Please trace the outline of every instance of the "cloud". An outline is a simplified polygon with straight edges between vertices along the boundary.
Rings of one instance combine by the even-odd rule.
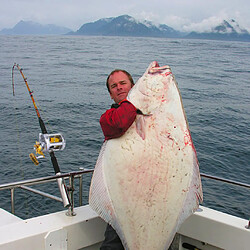
[[[214,15],[205,18],[200,17],[196,17],[195,21],[192,17],[184,17],[172,14],[167,15],[162,18],[162,16],[155,14],[157,12],[146,11],[142,11],[133,15],[136,19],[141,20],[147,20],[151,21],[155,24],[165,24],[177,30],[185,32],[189,32],[193,31],[200,32],[209,32],[213,28],[220,24],[225,20],[235,19],[240,25],[242,23],[239,21],[241,16],[240,12],[237,12],[228,14],[226,10],[222,10]],[[242,27],[246,27],[243,24]]]
[[[154,22],[158,22],[155,20],[158,20],[158,16],[152,12],[142,11],[138,13],[135,13],[135,16],[133,16],[139,20],[146,20]]]
[[[178,16],[174,15],[170,15],[168,16],[164,19],[164,23],[173,28],[177,30],[183,31],[183,26],[189,24],[190,22],[191,21],[187,18],[185,18]]]
[[[182,26],[181,30],[185,32],[189,32],[193,31],[200,32],[207,32],[211,31],[212,28],[217,26],[223,22],[223,20],[230,21],[228,20],[234,19],[236,20],[240,27],[247,29],[249,32],[250,30],[247,23],[239,11],[235,11],[235,13],[231,12],[229,15],[226,10],[222,10],[215,16],[211,16],[202,20],[199,22],[188,22]]]
[[[191,23],[184,25],[183,24],[182,31],[189,32],[193,31],[200,32],[207,32],[211,31],[212,28],[220,24],[223,20],[223,19],[227,19],[220,16],[219,17],[215,16],[213,16],[206,19],[205,19],[198,23]]]

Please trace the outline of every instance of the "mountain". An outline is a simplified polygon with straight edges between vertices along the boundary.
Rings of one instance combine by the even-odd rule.
[[[75,32],[70,32],[69,35],[85,35],[108,36],[124,36],[147,37],[167,37],[171,38],[176,37],[181,37],[182,33],[166,25],[162,24],[157,26],[153,24],[153,23],[149,21],[145,21],[141,22],[128,15],[123,15],[117,17],[101,19],[97,21],[89,23],[83,24],[80,29]]]
[[[223,20],[223,22],[217,26],[212,28],[211,31],[203,32],[192,32],[188,34],[185,38],[198,39],[202,39],[221,40],[242,41],[250,41],[250,33],[245,29],[241,28],[237,22],[235,20],[231,19],[230,21]]]
[[[245,29],[241,28],[237,22],[233,19],[229,21],[223,20],[222,23],[205,32],[196,32],[194,31],[188,34],[176,30],[164,24],[156,25],[149,21],[139,21],[128,15],[122,15],[122,16],[100,19],[94,22],[83,24],[80,29],[74,32],[67,28],[58,26],[52,24],[44,25],[30,21],[21,21],[15,25],[12,29],[4,29],[0,31],[0,34],[11,35],[48,35],[57,34],[80,35],[110,36],[122,36],[145,37],[179,38],[198,39],[226,40],[237,41],[250,41],[250,33]]]
[[[38,23],[30,21],[20,21],[11,29],[4,29],[0,31],[0,34],[9,35],[48,35],[65,34],[71,31],[71,30],[65,27],[62,27],[51,24],[46,25],[42,25]]]

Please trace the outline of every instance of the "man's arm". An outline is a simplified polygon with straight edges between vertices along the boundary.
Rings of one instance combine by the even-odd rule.
[[[134,106],[133,104],[126,100],[125,100],[120,103],[120,106],[117,108],[112,108],[108,110],[102,115],[100,119],[100,123],[103,133],[105,137],[105,140],[111,139],[119,137],[125,133],[135,120],[137,114],[137,110]]]

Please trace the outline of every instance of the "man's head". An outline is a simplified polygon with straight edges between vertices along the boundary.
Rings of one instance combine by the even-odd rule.
[[[134,86],[134,82],[131,76],[127,71],[123,70],[115,69],[117,70],[112,71],[108,77],[106,83],[106,85],[110,94],[111,99],[112,99],[117,103],[121,102],[122,100],[126,99],[127,96],[130,89]]]

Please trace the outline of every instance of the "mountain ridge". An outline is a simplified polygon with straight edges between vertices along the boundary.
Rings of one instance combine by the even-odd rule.
[[[210,30],[203,32],[191,31],[193,32],[186,33],[179,31],[165,24],[159,24],[157,25],[150,21],[146,20],[140,21],[128,15],[122,15],[117,17],[103,18],[93,22],[85,23],[75,32],[65,27],[62,27],[51,24],[44,25],[30,21],[20,21],[11,29],[4,29],[0,31],[0,34],[11,35],[77,35],[102,36],[119,36],[142,37],[178,38],[195,39],[229,40],[234,41],[250,41],[250,33],[245,29],[240,27],[236,21],[232,19],[228,21],[224,20],[218,25],[214,26]]]
[[[146,20],[142,21],[139,21],[128,15],[123,15],[116,17],[99,19],[99,20],[92,22],[83,24],[76,32],[70,32],[69,35],[85,35],[108,36],[123,36],[146,37],[178,38],[197,39],[224,40],[239,41],[250,41],[250,34],[247,30],[240,27],[236,21],[232,19],[229,21],[224,20],[218,25],[214,27],[209,31],[205,32],[198,32],[194,31],[187,33],[182,32],[174,29],[166,24],[162,24],[156,25],[151,22]]]
[[[6,28],[1,30],[0,33],[0,34],[9,35],[48,35],[65,34],[71,31],[72,30],[65,27],[59,26],[52,24],[43,25],[39,23],[31,21],[25,21],[21,20],[12,28],[8,29]]]
[[[75,32],[71,32],[70,35],[95,35],[108,36],[106,35],[113,36],[125,36],[146,37],[181,37],[181,32],[178,31],[164,24],[160,25],[160,29],[151,22],[146,20],[141,22],[128,15],[122,15],[117,17],[106,18],[100,19],[94,22],[84,24]]]

